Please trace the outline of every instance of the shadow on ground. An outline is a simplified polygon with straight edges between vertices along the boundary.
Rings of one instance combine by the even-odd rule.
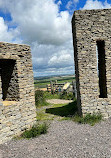
[[[60,116],[65,117],[70,117],[76,114],[78,110],[77,107],[77,102],[75,101],[73,102],[61,107],[51,108],[47,108],[45,112],[48,113]]]

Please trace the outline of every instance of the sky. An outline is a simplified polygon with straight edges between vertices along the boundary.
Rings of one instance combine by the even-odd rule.
[[[72,37],[71,22],[72,17],[75,10],[90,9],[96,9],[111,8],[111,0],[0,0],[0,42],[6,42],[30,45],[31,49],[33,66],[34,76],[46,76],[50,75],[69,74],[74,74],[74,57],[73,44]]]

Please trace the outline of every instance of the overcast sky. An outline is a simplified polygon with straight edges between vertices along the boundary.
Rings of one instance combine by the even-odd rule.
[[[43,76],[61,74],[74,74],[74,60],[73,49],[72,38],[71,21],[74,10],[83,9],[94,9],[107,8],[111,8],[111,0],[0,0],[0,41],[22,44],[27,44],[31,46],[32,57],[34,76]]]

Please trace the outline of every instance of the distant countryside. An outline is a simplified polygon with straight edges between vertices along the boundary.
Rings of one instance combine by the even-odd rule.
[[[56,79],[58,83],[63,83],[68,82],[72,83],[73,80],[75,80],[75,76],[73,75],[64,75],[62,76],[54,76],[40,77],[36,77],[34,78],[34,82],[35,88],[47,88],[47,85],[50,84],[50,81],[54,82]]]

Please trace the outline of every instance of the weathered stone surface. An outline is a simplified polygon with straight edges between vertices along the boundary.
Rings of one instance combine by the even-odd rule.
[[[10,139],[15,135],[16,135],[20,134],[23,129],[29,128],[32,126],[36,119],[35,96],[34,98],[33,74],[30,47],[26,45],[22,45],[6,43],[0,42],[0,143],[2,143]]]
[[[79,109],[79,113],[83,115],[87,113],[100,112],[104,115],[105,118],[111,117],[111,9],[104,9],[102,10],[81,10],[75,11],[72,20],[72,27],[74,46],[75,69],[76,78],[77,94],[77,102]],[[98,40],[106,42],[105,43],[105,56],[106,76],[107,97],[108,98],[99,98],[100,92],[98,81],[99,80],[98,75],[97,64],[98,66],[97,51],[97,41],[100,41]]]

